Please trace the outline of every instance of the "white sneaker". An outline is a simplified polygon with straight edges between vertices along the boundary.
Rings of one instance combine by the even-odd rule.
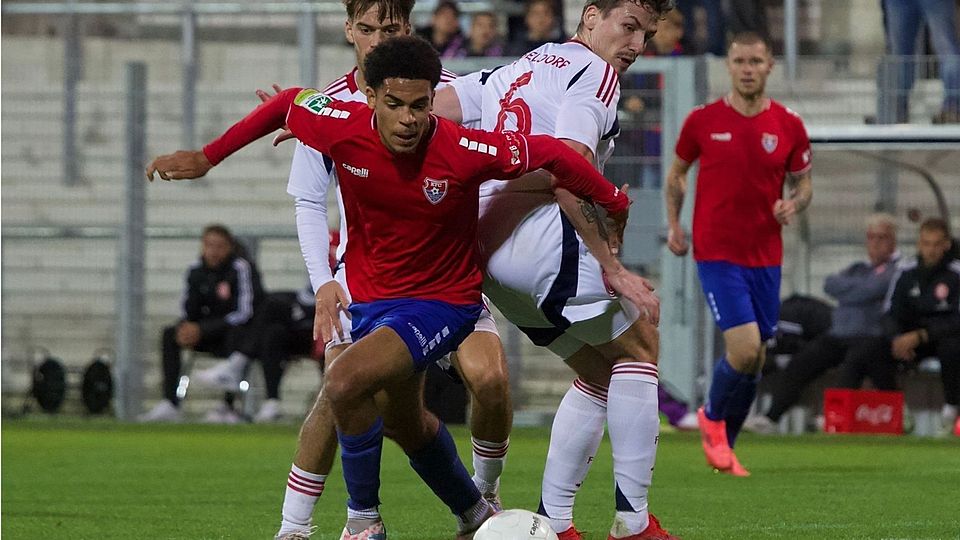
[[[237,369],[229,360],[224,360],[207,369],[198,371],[194,376],[195,381],[203,386],[216,388],[228,391],[237,391],[242,378],[242,371]]]
[[[743,425],[744,430],[752,433],[768,435],[778,433],[778,425],[765,415],[756,415],[746,419]]]
[[[207,413],[204,418],[204,423],[217,424],[238,424],[243,421],[242,417],[234,410],[224,403],[222,403]]]
[[[182,413],[178,407],[168,400],[164,399],[158,403],[149,411],[137,417],[139,422],[178,422],[182,421]]]
[[[267,399],[262,405],[254,418],[254,423],[269,423],[278,421],[282,415],[279,399]]]
[[[696,412],[690,411],[683,416],[677,423],[674,427],[681,431],[694,431],[698,430],[698,422]]]

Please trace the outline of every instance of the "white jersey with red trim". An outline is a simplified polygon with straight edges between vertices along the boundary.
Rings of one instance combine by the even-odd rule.
[[[451,83],[457,91],[465,123],[479,118],[483,130],[492,131],[513,130],[528,134],[545,134],[582,143],[593,151],[600,170],[613,150],[613,138],[618,135],[617,108],[620,92],[618,75],[610,65],[579,41],[572,40],[565,43],[548,43],[526,54],[511,64],[465,76]]]
[[[639,316],[635,307],[611,295],[603,278],[602,269],[563,214],[542,179],[531,179],[530,183],[491,181],[481,187],[479,238],[485,270],[484,292],[503,313],[538,345],[544,345],[563,358],[568,357],[585,345],[605,344],[625,331]],[[516,130],[524,133],[545,134],[578,142],[592,150],[599,171],[613,150],[613,139],[618,135],[617,108],[620,92],[618,75],[613,67],[578,40],[559,44],[545,44],[506,66],[462,76],[450,84],[457,92],[464,121],[480,120],[483,130]]]

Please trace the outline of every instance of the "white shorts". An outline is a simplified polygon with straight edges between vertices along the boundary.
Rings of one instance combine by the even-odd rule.
[[[347,312],[341,311],[339,315],[344,334],[342,338],[337,336],[335,331],[332,340],[326,344],[325,349],[326,350],[336,347],[353,343],[351,335],[352,325],[350,318],[347,317]],[[495,319],[487,306],[488,301],[485,296],[483,299],[484,307],[476,324],[474,331],[493,333],[499,337],[499,332],[497,328]],[[346,281],[345,265],[341,264],[338,265],[334,278],[341,286],[347,294],[348,299],[352,300]]]
[[[486,266],[484,292],[505,316],[538,345],[544,346],[565,360],[585,345],[597,345],[609,342],[623,334],[639,317],[639,310],[629,302],[623,301],[607,290],[599,262],[589,251],[556,203],[551,203],[529,212],[508,236],[496,228],[499,220],[481,221],[480,238]]]

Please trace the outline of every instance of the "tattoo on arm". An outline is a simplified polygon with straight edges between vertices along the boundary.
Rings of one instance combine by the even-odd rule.
[[[578,198],[578,203],[581,213],[588,224],[589,223],[596,223],[598,232],[600,236],[603,240],[609,240],[607,229],[604,222],[604,216],[601,216],[601,211],[592,203]]]
[[[798,212],[803,211],[810,204],[812,197],[812,181],[809,172],[797,176],[789,176],[790,194],[796,205]]]

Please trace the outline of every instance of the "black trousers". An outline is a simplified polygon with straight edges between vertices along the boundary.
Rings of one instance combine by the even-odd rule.
[[[804,388],[829,369],[839,366],[840,372],[838,387],[855,389],[860,388],[865,378],[870,378],[874,386],[879,390],[893,390],[897,388],[896,371],[890,351],[890,341],[883,337],[840,338],[824,334],[816,338],[794,356],[783,372],[773,392],[773,398],[770,410],[766,415],[775,422],[791,407],[798,401]]]
[[[941,381],[943,386],[944,398],[945,403],[956,406],[960,405],[960,336],[951,336],[921,345],[916,351],[918,360],[932,356],[939,358],[941,365]]]
[[[175,404],[179,402],[176,392],[182,370],[182,348],[176,343],[176,324],[165,328],[162,335],[163,393],[165,398]],[[198,344],[194,347],[195,351],[209,353],[219,357],[226,357],[237,348],[243,337],[244,327],[229,327],[223,331],[202,335]],[[225,399],[229,404],[234,400],[232,394],[226,394]]]
[[[263,372],[268,399],[279,399],[279,389],[286,363],[291,355],[310,354],[313,344],[312,334],[314,317],[314,309],[302,307],[297,300],[297,293],[289,291],[269,293],[259,306],[240,343],[238,350],[249,357],[259,359]]]

